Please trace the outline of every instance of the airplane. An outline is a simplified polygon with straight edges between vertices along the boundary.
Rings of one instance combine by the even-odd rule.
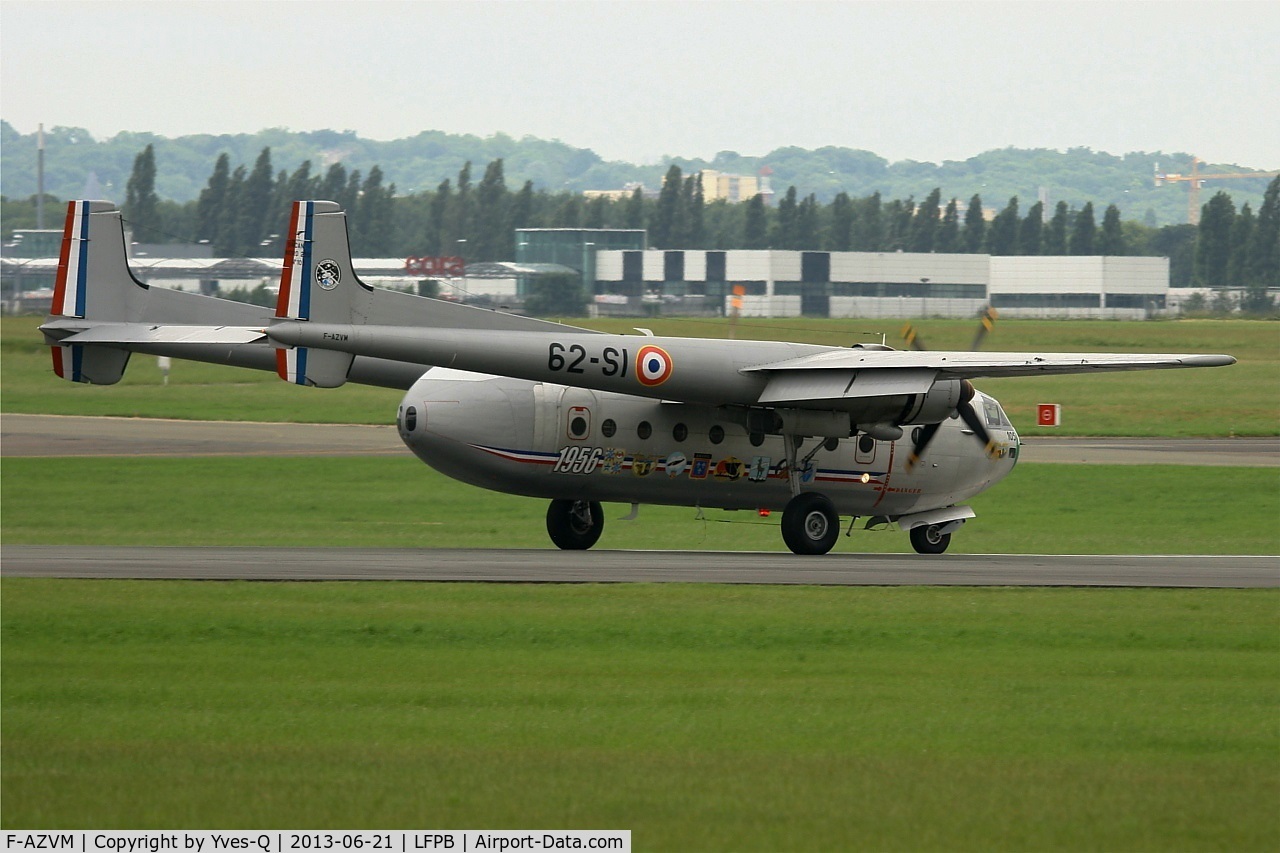
[[[620,335],[367,286],[353,272],[344,210],[331,201],[297,201],[292,209],[276,310],[145,285],[128,269],[121,212],[109,201],[72,201],[68,206],[52,312],[41,326],[58,377],[77,382],[109,385],[120,380],[132,352],[268,370],[297,385],[331,388],[350,382],[403,389],[397,420],[400,438],[423,462],[449,476],[486,489],[550,500],[545,523],[552,543],[565,550],[589,549],[601,538],[605,520],[601,502],[630,503],[632,519],[643,504],[781,512],[781,538],[794,554],[823,555],[834,547],[845,516],[870,528],[896,524],[919,554],[942,554],[957,529],[976,514],[963,502],[997,483],[1015,467],[1021,446],[1018,433],[997,400],[975,388],[972,379],[1231,365],[1231,355],[935,352],[865,343],[844,347],[782,342]]]

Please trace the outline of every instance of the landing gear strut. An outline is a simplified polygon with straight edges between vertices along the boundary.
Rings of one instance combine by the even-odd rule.
[[[546,518],[548,533],[554,544],[562,550],[585,550],[591,548],[601,536],[604,526],[604,518],[601,503],[576,500],[559,499],[551,501]]]
[[[830,499],[820,494],[810,492],[798,494],[791,499],[784,510],[781,527],[784,542],[793,553],[805,555],[820,555],[830,551],[838,538],[840,527],[839,517]]]

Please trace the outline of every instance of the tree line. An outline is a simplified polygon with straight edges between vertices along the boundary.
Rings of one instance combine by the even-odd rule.
[[[994,207],[1018,193],[1026,204],[1035,200],[1035,187],[1046,186],[1054,202],[1061,199],[1078,209],[1091,199],[1099,217],[1110,202],[1118,205],[1124,217],[1152,226],[1186,222],[1186,186],[1155,186],[1152,170],[1187,171],[1193,157],[1181,152],[1133,152],[1117,155],[1077,147],[1065,151],[1007,148],[987,151],[965,159],[932,163],[907,160],[892,162],[870,151],[833,146],[811,149],[785,145],[757,156],[722,150],[709,158],[677,156],[644,165],[604,160],[592,150],[526,136],[517,139],[501,133],[485,138],[431,131],[396,140],[369,140],[351,131],[289,131],[278,127],[249,134],[198,134],[169,138],[151,133],[126,131],[101,140],[81,128],[56,126],[45,130],[45,190],[61,198],[79,198],[91,173],[108,197],[120,201],[136,154],[151,143],[160,169],[155,185],[160,197],[183,203],[196,200],[219,153],[228,153],[231,164],[252,164],[263,147],[270,147],[274,165],[292,172],[307,159],[319,175],[335,160],[366,175],[378,163],[387,183],[394,181],[404,196],[434,189],[443,177],[455,175],[466,161],[471,161],[478,179],[485,164],[501,158],[513,192],[532,179],[536,188],[572,192],[642,183],[656,190],[671,164],[680,166],[686,176],[707,169],[735,175],[756,175],[769,168],[780,195],[791,184],[828,205],[842,191],[858,199],[879,190],[885,198],[925,198],[933,187],[943,187],[943,201],[954,195],[963,201],[978,192]],[[37,134],[23,133],[0,119],[0,191],[10,199],[23,199],[36,192]],[[1248,200],[1257,211],[1269,178],[1232,180],[1229,189],[1238,204]],[[1242,164],[1204,163],[1201,171],[1241,173],[1251,171]]]
[[[513,260],[515,228],[646,228],[652,249],[775,249],[883,252],[987,253],[995,255],[1141,255],[1170,257],[1172,286],[1280,288],[1280,178],[1271,181],[1256,215],[1247,202],[1238,211],[1227,192],[1219,192],[1204,206],[1200,224],[1156,227],[1122,219],[1116,205],[1108,205],[1099,221],[1091,201],[1076,209],[1059,201],[1049,216],[1039,200],[1024,208],[1016,195],[990,218],[979,195],[944,202],[938,188],[918,202],[913,198],[884,200],[878,192],[857,199],[841,191],[827,204],[790,186],[772,206],[760,194],[738,204],[720,200],[705,204],[700,173],[685,174],[677,164],[669,167],[655,199],[639,188],[619,198],[537,190],[529,179],[515,192],[506,185],[503,159],[491,160],[479,181],[473,180],[471,163],[433,189],[400,196],[375,164],[365,176],[336,162],[320,173],[306,160],[293,172],[272,169],[270,147],[263,148],[252,166],[232,165],[226,153],[220,155],[198,199],[182,204],[157,197],[154,148],[150,144],[136,156],[122,208],[138,243],[199,242],[211,244],[215,256],[273,256],[281,252],[290,205],[297,199],[334,199],[347,210],[353,253],[363,257],[462,256],[469,262]]]
[[[376,164],[365,177],[357,169],[348,173],[341,163],[332,164],[323,174],[312,174],[310,161],[303,162],[293,173],[273,171],[270,148],[264,148],[250,170],[243,163],[232,169],[227,153],[218,156],[212,173],[197,200],[183,204],[160,200],[155,190],[155,162],[153,145],[149,145],[136,157],[121,210],[132,229],[136,243],[169,243],[180,242],[209,244],[215,257],[271,257],[281,252],[292,203],[296,200],[323,199],[336,201],[347,210],[352,243],[363,254],[390,254],[395,184],[383,185],[383,174]]]

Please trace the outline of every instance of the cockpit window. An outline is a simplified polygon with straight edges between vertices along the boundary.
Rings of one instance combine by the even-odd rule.
[[[983,407],[986,424],[991,427],[1011,427],[1011,424],[1000,406],[994,399],[988,398],[983,398]]]

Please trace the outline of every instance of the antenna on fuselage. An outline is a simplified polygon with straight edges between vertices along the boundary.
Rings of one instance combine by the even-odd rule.
[[[874,337],[878,335],[881,339],[879,344],[871,344],[857,343],[850,345],[850,348],[855,348],[862,349],[873,348],[886,350],[893,349],[887,345],[887,333],[883,332],[862,332],[860,336],[869,337]]]

